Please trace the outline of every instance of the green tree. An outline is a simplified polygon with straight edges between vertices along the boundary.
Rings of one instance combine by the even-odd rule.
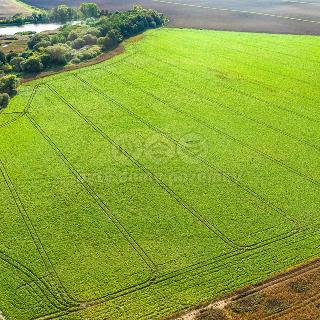
[[[82,3],[80,7],[80,10],[83,15],[85,18],[89,18],[93,17],[96,18],[100,16],[101,11],[97,5],[96,3]]]
[[[5,64],[6,62],[6,56],[4,52],[0,50],[0,64]]]
[[[79,38],[75,39],[72,43],[72,48],[76,49],[80,49],[86,45],[85,41],[81,38]]]
[[[43,41],[50,41],[50,40],[49,36],[40,33],[36,33],[38,34],[33,35],[28,42],[28,48],[30,49],[34,49],[37,44]]]
[[[86,45],[93,45],[97,43],[97,37],[90,34],[87,34],[82,37],[82,38],[84,41]]]
[[[102,50],[107,51],[114,48],[116,44],[116,41],[112,38],[110,38],[107,34],[107,36],[99,38],[98,40],[98,44],[102,47]]]
[[[60,5],[52,9],[52,10],[50,15],[52,20],[58,22],[64,22],[72,20],[77,17],[77,15],[76,10],[65,5]]]
[[[67,45],[63,44],[55,44],[57,45],[50,46],[45,49],[46,54],[49,56],[50,56],[50,60],[52,64],[59,65],[63,65],[67,63],[67,56],[68,52],[70,49]]]
[[[43,66],[39,57],[33,56],[32,56],[22,63],[21,64],[22,71],[26,73],[38,73],[42,71],[43,67]]]
[[[6,107],[8,104],[10,100],[10,96],[6,93],[0,93],[0,110]]]
[[[11,72],[12,70],[12,66],[9,64],[5,64],[1,66],[1,69],[5,72],[3,73],[7,73],[6,74]]]
[[[73,41],[79,37],[79,34],[75,31],[71,31],[68,36],[67,39],[67,40],[72,41]]]
[[[0,93],[6,93],[10,96],[12,96],[16,94],[17,92],[17,88],[19,84],[19,79],[14,75],[6,75],[8,76],[1,77],[0,80]]]
[[[11,59],[10,63],[12,67],[15,72],[21,72],[22,70],[21,64],[25,61],[25,59],[21,57],[15,57]]]
[[[10,62],[13,58],[18,56],[18,53],[13,51],[10,51],[6,56],[7,63],[8,61],[10,64]]]
[[[41,40],[43,41],[38,42],[34,47],[35,50],[39,50],[41,48],[45,48],[51,45],[51,42],[46,40]]]

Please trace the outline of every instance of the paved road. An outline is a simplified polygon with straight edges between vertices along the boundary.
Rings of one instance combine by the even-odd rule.
[[[134,4],[138,3],[144,6],[156,9],[166,14],[170,19],[170,25],[178,27],[206,28],[224,30],[265,32],[276,33],[309,34],[315,34],[320,35],[320,0],[301,1],[289,0],[95,0],[102,7],[111,10],[118,10],[130,8]],[[61,3],[67,3],[75,6],[82,2],[82,0],[25,0],[25,2],[37,6],[49,7]]]

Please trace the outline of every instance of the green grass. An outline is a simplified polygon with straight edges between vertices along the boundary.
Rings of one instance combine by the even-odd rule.
[[[0,167],[1,171],[0,182],[0,309],[8,319],[50,319],[55,316],[65,319],[157,319],[179,310],[230,291],[240,286],[260,280],[291,265],[305,261],[319,254],[319,136],[319,73],[320,54],[319,37],[253,34],[170,29],[148,31],[141,42],[127,44],[125,53],[99,65],[46,78],[23,85],[20,93],[0,115]]]

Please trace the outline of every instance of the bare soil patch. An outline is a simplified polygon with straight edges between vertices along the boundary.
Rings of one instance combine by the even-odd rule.
[[[318,259],[278,275],[261,283],[238,290],[232,294],[220,300],[211,302],[206,305],[179,314],[166,319],[170,320],[252,320],[262,319],[275,320],[316,320],[320,319],[320,259]]]
[[[170,19],[170,26],[179,27],[201,28],[223,30],[277,33],[304,34],[320,35],[320,0],[308,1],[296,1],[274,0],[261,1],[251,0],[232,0],[228,1],[220,0],[94,0],[103,8],[111,11],[118,10],[122,10],[130,8],[135,4],[140,4],[145,7],[155,9],[166,14]],[[34,6],[48,8],[63,3],[73,6],[78,6],[83,0],[23,0],[27,3]]]

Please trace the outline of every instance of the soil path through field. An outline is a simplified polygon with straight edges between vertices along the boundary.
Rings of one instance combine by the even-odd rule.
[[[179,314],[166,319],[169,320],[189,320],[198,319],[197,316],[207,310],[212,309],[225,309],[229,306],[231,302],[239,300],[249,296],[256,293],[260,293],[266,290],[271,291],[273,288],[287,283],[287,282],[295,279],[300,280],[302,279],[302,284],[304,276],[311,273],[319,274],[320,265],[320,258],[317,259],[289,270],[264,281],[253,286],[246,288],[240,289],[222,299],[214,301],[193,309],[184,312],[180,312]],[[281,317],[285,312],[290,314],[290,310],[300,306],[305,300],[305,305],[307,306],[309,298],[304,300],[304,299],[298,300],[289,308],[281,312]],[[278,319],[276,314],[272,315],[272,319]],[[318,283],[314,283],[313,286],[318,286]],[[275,292],[279,291],[279,289],[275,288]]]

